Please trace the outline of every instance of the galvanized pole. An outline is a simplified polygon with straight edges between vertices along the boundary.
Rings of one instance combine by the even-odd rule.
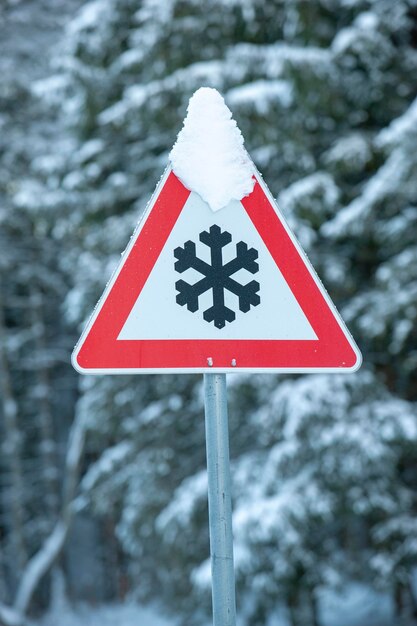
[[[229,458],[229,447],[226,378],[226,374],[204,374],[205,396],[205,412],[208,488],[210,542],[212,582],[213,626],[235,626],[236,622],[235,593],[235,583],[233,554],[231,488]]]

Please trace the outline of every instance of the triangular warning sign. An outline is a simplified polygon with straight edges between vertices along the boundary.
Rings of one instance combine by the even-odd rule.
[[[213,212],[197,193],[189,191],[172,171],[168,168],[73,354],[73,365],[83,373],[218,372],[233,371],[287,372],[356,370],[360,366],[361,355],[304,253],[280,213],[262,179],[258,176],[252,192],[240,201],[232,201],[220,211]]]

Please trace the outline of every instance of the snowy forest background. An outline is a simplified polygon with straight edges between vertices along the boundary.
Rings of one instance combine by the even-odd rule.
[[[417,25],[416,0],[205,0],[1,0],[0,15],[0,625],[19,626],[61,603],[53,625],[66,626],[63,607],[83,602],[91,606],[77,624],[107,624],[101,607],[111,602],[150,604],[183,626],[209,622],[210,594],[202,376],[79,377],[70,366],[70,353],[162,173],[192,93],[200,86],[213,86],[223,94],[245,138],[248,149],[364,354],[364,365],[356,375],[229,376],[231,445],[238,614],[244,626],[375,626],[417,623]],[[154,625],[160,619],[130,608],[107,623]]]

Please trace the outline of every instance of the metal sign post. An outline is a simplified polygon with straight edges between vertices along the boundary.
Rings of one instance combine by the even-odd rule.
[[[205,400],[205,418],[208,482],[209,523],[212,579],[213,626],[235,626],[236,622],[235,593],[235,583],[233,553],[231,486],[230,474],[226,374],[204,374]]]

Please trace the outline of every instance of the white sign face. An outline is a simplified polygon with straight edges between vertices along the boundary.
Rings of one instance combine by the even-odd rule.
[[[214,213],[198,194],[191,193],[150,275],[118,336],[117,340],[219,339],[317,340],[317,336],[241,203],[236,200],[220,211]],[[243,267],[229,276],[225,273],[223,294],[225,306],[235,314],[235,319],[220,328],[205,320],[203,314],[213,306],[213,299],[221,295],[214,292],[211,283],[207,279],[207,289],[198,296],[198,310],[193,312],[177,302],[178,291],[175,286],[182,280],[192,286],[205,277],[197,268],[200,260],[211,266],[211,248],[199,240],[202,233],[207,232],[216,225],[222,233],[230,233],[231,242],[221,247],[222,265],[226,265],[235,259],[235,268],[245,264],[245,255],[238,255],[237,246],[241,241],[250,249],[256,250],[258,270],[253,274]],[[226,288],[230,277],[242,287],[255,280],[259,286],[256,294],[260,303],[251,305],[247,312],[240,311],[240,297]],[[173,251],[184,246],[187,241],[194,242],[196,259],[194,266],[180,273],[175,269],[176,261]],[[199,269],[206,269],[204,265]]]

